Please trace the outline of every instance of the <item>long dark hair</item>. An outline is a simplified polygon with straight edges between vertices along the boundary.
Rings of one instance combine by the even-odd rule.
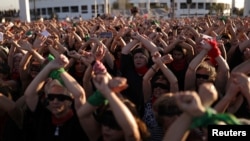
[[[150,135],[150,133],[146,125],[142,119],[140,117],[138,112],[137,111],[136,105],[133,103],[128,99],[121,96],[120,97],[121,101],[125,104],[133,115],[135,119],[139,129],[142,141],[149,141]],[[116,129],[121,130],[121,128],[117,122],[111,110],[109,110],[109,104],[104,104],[104,105],[98,108],[94,114],[95,119],[99,122],[105,125],[105,124],[110,126]],[[104,121],[105,120],[107,121]]]

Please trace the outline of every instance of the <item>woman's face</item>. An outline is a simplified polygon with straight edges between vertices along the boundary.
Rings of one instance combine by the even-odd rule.
[[[65,89],[60,86],[51,86],[48,91],[47,97],[48,101],[48,108],[51,112],[54,115],[58,117],[64,116],[69,110],[71,108],[69,102],[70,104],[69,97],[66,93],[65,95]],[[52,82],[54,81],[50,82],[50,83],[54,83]]]
[[[177,61],[182,59],[184,56],[184,54],[180,51],[174,50],[173,53],[173,59]]]
[[[196,73],[196,85],[199,86],[205,82],[208,82],[209,80],[210,74],[208,73],[210,73],[207,69],[203,68],[201,68],[197,70]]]
[[[18,56],[20,55],[16,56],[15,55],[13,65],[13,69],[15,69],[19,70],[19,65],[21,61],[22,57],[23,56]]]
[[[167,81],[164,77],[163,75],[161,76],[159,76],[157,80],[154,82],[152,86],[153,92],[154,97],[157,98],[163,94],[169,92],[169,85]]]
[[[135,68],[140,68],[147,65],[147,61],[146,56],[142,53],[136,53],[133,58],[134,60],[134,64]]]
[[[36,77],[39,72],[40,72],[41,68],[40,64],[38,63],[39,64],[35,63],[31,65],[30,68],[30,74],[32,78],[35,78],[35,75]]]
[[[248,48],[246,48],[243,53],[244,55],[244,60],[246,60],[250,59],[250,47]]]
[[[78,73],[84,73],[84,72],[86,69],[86,65],[82,62],[78,60],[75,62],[75,71]]]
[[[103,46],[99,46],[96,50],[95,56],[98,58],[102,58],[103,54],[104,56],[105,50]]]

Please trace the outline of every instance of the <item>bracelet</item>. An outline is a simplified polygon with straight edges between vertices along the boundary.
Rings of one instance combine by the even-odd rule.
[[[199,127],[207,127],[209,125],[215,125],[221,122],[227,123],[225,124],[228,125],[241,125],[240,121],[233,115],[228,113],[216,113],[216,111],[215,110],[211,108],[207,108],[206,111],[203,116],[193,118],[192,123],[190,127],[190,129],[196,128]]]
[[[48,55],[48,60],[51,61],[55,59],[55,57],[51,54]]]
[[[152,66],[151,67],[151,68],[156,74],[157,70]]]
[[[53,79],[57,79],[63,86],[64,84],[64,83],[60,75],[61,73],[65,72],[65,69],[63,68],[59,68],[61,69],[53,70],[49,75],[49,77]]]
[[[96,91],[90,96],[89,97],[87,100],[89,104],[93,105],[94,106],[99,106],[105,103],[106,100],[105,97],[103,97],[101,93],[97,90],[98,91]]]

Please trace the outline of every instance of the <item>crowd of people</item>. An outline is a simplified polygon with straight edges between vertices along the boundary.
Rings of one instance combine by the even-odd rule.
[[[19,11],[15,9],[9,9],[7,10],[0,10],[0,16],[5,17],[16,17],[14,16],[18,15]]]
[[[248,17],[226,17],[206,15],[202,17],[194,17],[167,19],[159,19],[138,15],[127,18],[120,16],[103,15],[87,20],[82,19],[78,21],[39,20],[30,22],[14,21],[8,21],[0,25],[0,141],[18,140],[23,141],[42,141],[46,140],[61,141],[77,140],[86,141],[176,141],[184,140],[193,141],[207,141],[207,126],[213,124],[230,124],[234,125],[249,124],[250,114],[250,26]]]

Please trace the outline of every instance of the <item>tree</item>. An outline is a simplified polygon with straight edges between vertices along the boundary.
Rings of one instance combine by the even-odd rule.
[[[216,3],[212,5],[211,6],[209,12],[209,13],[213,14],[212,13],[219,15],[222,14],[223,16],[225,8],[225,7],[223,3]]]
[[[120,5],[118,4],[123,4],[125,5],[121,5],[125,7],[125,9],[130,9],[131,7],[131,5],[128,0],[115,0],[117,1],[113,2],[112,9],[120,9]]]

